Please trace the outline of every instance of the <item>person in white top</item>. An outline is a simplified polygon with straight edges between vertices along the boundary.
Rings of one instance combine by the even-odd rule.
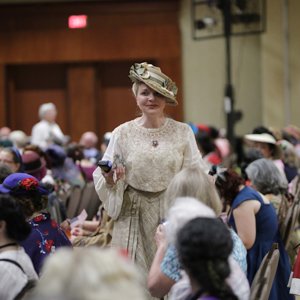
[[[32,129],[31,138],[31,143],[39,146],[44,149],[49,145],[56,143],[60,144],[64,144],[65,140],[65,136],[59,126],[55,121],[56,121],[57,112],[56,107],[53,103],[43,103],[39,108],[39,117],[41,121],[34,125]]]
[[[18,204],[14,199],[7,195],[0,194],[0,300],[13,300],[22,291],[29,281],[37,280],[38,277],[33,267],[31,260],[19,243],[26,238],[30,233],[31,229],[24,216]]]

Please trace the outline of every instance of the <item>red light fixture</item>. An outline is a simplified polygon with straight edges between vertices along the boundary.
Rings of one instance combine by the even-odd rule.
[[[68,19],[68,27],[71,29],[86,28],[87,26],[87,15],[70,15]]]

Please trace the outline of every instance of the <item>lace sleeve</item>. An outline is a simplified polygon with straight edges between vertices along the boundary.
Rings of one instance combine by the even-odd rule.
[[[93,178],[96,191],[99,197],[103,204],[103,206],[107,213],[112,219],[116,220],[120,213],[123,201],[123,195],[125,190],[127,186],[124,181],[125,180],[120,180],[112,187],[107,184],[102,174],[101,170],[98,166],[93,174]],[[106,151],[102,159],[107,160],[113,161],[113,157],[117,148],[118,151],[117,140],[117,135],[114,131]]]

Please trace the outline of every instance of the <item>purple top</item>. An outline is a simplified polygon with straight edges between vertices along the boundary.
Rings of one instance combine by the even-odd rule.
[[[63,246],[67,246],[72,247],[71,243],[63,231],[54,220],[52,220],[49,213],[41,213],[41,214],[28,221],[32,229],[30,234],[27,239],[20,243],[24,248],[27,254],[28,254],[32,261],[35,270],[39,275],[44,260],[48,255],[54,252],[58,248]]]

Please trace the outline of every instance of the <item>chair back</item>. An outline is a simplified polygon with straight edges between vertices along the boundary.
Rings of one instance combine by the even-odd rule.
[[[82,190],[80,186],[73,186],[70,193],[69,198],[67,201],[67,217],[71,219],[72,218],[78,215],[78,207],[80,203],[81,199]]]
[[[299,199],[295,199],[294,203],[288,208],[287,214],[285,219],[280,229],[280,233],[286,250],[288,246],[293,232],[296,226],[299,217],[300,207]]]
[[[96,215],[99,209],[99,207],[101,203],[95,189],[94,183],[92,182],[87,182],[82,190],[81,199],[77,209],[78,213],[81,213],[82,210],[85,209],[88,215],[87,219],[90,220]]]
[[[250,295],[250,300],[268,300],[272,286],[276,273],[279,261],[280,254],[277,243],[273,243],[272,247],[268,253],[265,256],[262,261],[258,270],[255,275],[254,279],[251,286]]]

